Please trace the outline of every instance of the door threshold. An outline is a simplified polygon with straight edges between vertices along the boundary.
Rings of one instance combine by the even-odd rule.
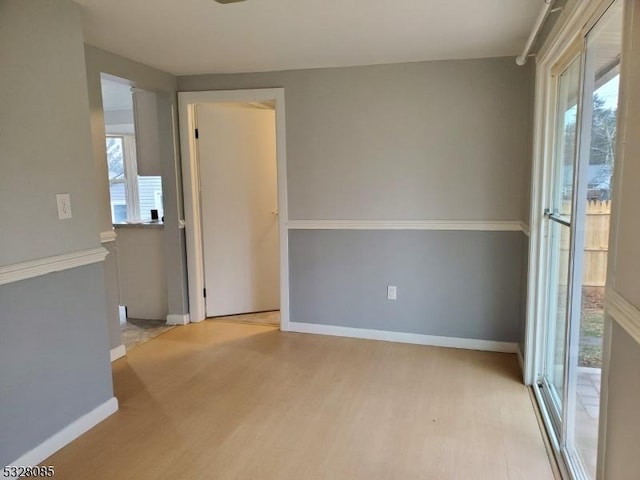
[[[530,386],[527,386],[528,391],[532,405],[540,431],[550,464],[553,475],[555,480],[564,480],[560,466],[554,449],[552,445],[552,441],[547,430],[539,404],[534,391],[534,387]]]

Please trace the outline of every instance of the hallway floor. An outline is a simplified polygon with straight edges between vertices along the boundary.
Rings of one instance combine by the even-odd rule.
[[[64,479],[155,480],[245,479],[266,480],[488,479],[552,480],[553,475],[527,388],[521,384],[518,363],[515,355],[280,332],[275,327],[211,321],[176,328],[132,350],[127,357],[113,363],[114,386],[121,410],[42,463],[55,466],[56,476]]]
[[[121,331],[122,341],[125,346],[127,352],[136,347],[176,327],[172,325],[167,325],[165,321],[159,320],[151,320],[125,319],[124,324],[121,318]]]

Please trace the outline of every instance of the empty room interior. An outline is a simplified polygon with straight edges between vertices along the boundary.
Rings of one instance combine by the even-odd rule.
[[[0,0],[0,219],[0,403],[0,477],[82,479],[497,479],[631,480],[640,478],[640,189],[640,2],[633,0],[406,0],[303,2],[292,0]]]

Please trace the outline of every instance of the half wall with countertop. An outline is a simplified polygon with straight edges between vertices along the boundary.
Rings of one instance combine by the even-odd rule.
[[[156,93],[158,159],[162,180],[164,220],[162,229],[148,234],[156,239],[147,246],[146,253],[156,259],[154,265],[163,272],[165,279],[146,278],[157,287],[165,290],[153,293],[161,303],[150,306],[134,306],[134,311],[154,317],[165,311],[163,318],[173,323],[184,323],[188,317],[188,299],[186,281],[186,258],[183,223],[181,179],[178,149],[176,105],[176,77],[166,73],[89,45],[85,45],[94,156],[99,178],[96,186],[99,196],[99,219],[102,231],[113,232],[105,144],[105,120],[101,84],[101,74],[127,80],[133,87]],[[122,288],[118,286],[118,271],[122,262],[117,260],[118,250],[116,236],[112,236],[115,254],[108,260],[114,264],[107,272],[106,282],[108,291],[122,292]],[[109,306],[109,326],[112,342],[111,348],[119,348],[120,322],[117,306],[111,299]],[[126,245],[131,245],[131,236],[142,236],[140,231],[128,231]],[[131,258],[131,252],[119,252]],[[162,234],[161,242],[157,237]],[[136,248],[144,248],[143,244]]]

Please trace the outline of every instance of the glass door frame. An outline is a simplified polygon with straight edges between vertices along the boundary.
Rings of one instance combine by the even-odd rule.
[[[562,416],[545,407],[545,388],[539,385],[539,378],[544,369],[545,356],[544,345],[547,334],[545,316],[548,303],[547,282],[548,268],[547,261],[550,245],[548,230],[549,219],[545,218],[544,211],[550,205],[555,145],[558,74],[566,68],[577,55],[581,55],[581,63],[579,105],[583,103],[584,91],[587,35],[616,0],[590,0],[583,2],[577,2],[572,11],[568,12],[564,24],[552,34],[539,54],[537,59],[534,119],[534,141],[529,250],[529,279],[527,295],[527,323],[525,343],[524,382],[532,387],[544,422],[548,428],[550,441],[563,478],[581,479],[586,477],[574,452],[570,452],[564,447],[574,431],[573,419],[567,419],[572,408],[569,402],[575,402],[576,378],[571,379],[570,369],[565,367]],[[570,244],[570,273],[569,284],[576,288],[573,278],[582,278],[582,261],[574,262],[573,255],[584,241],[583,235],[575,235],[574,230],[580,225],[573,223]],[[579,168],[580,162],[576,162],[574,173],[575,192],[572,201],[573,220],[584,216],[584,202],[576,201],[581,197],[578,189],[586,186],[584,169]],[[570,367],[572,359],[568,358],[571,352],[576,352],[579,339],[579,328],[570,329],[568,320],[565,351],[565,366]],[[587,129],[583,128],[586,115],[591,122],[591,112],[578,112],[576,138],[576,159],[581,157],[584,142],[580,139]],[[568,292],[568,319],[573,315],[580,314],[581,293]],[[601,416],[600,423],[606,423],[606,418]]]
[[[584,38],[577,38],[551,69],[551,80],[548,87],[552,93],[548,121],[549,147],[545,181],[547,186],[541,241],[543,254],[541,258],[543,266],[541,270],[544,298],[541,320],[543,335],[538,346],[543,357],[538,369],[535,382],[535,388],[540,404],[546,407],[548,425],[555,433],[555,447],[562,457],[572,478],[586,478],[583,472],[574,471],[580,468],[580,463],[566,446],[573,444],[576,380],[572,367],[574,363],[572,357],[576,349],[578,338],[575,318],[580,312],[581,288],[582,282],[574,279],[582,279],[582,258],[575,253],[580,251],[581,235],[575,233],[583,231],[584,213],[584,202],[579,202],[581,191],[585,189],[580,161],[585,118],[583,110],[585,59],[586,55]],[[549,357],[548,344],[550,322],[546,321],[550,311],[550,305],[554,305],[557,301],[549,296],[549,285],[553,280],[549,260],[558,241],[551,233],[552,222],[568,228],[570,233],[565,320],[563,367],[563,387],[560,400],[552,392],[554,387],[549,383],[546,373],[550,366],[546,363]],[[557,205],[559,200],[555,189],[562,165],[556,165],[559,147],[559,86],[560,78],[576,61],[579,62],[579,81],[576,99],[576,130],[574,139],[571,211],[570,220],[559,219],[549,209]]]
[[[545,362],[538,371],[537,388],[548,410],[558,438],[558,447],[566,462],[572,478],[589,478],[583,469],[582,462],[575,450],[575,429],[578,352],[582,292],[584,236],[586,216],[587,180],[584,158],[588,158],[590,146],[590,125],[592,120],[591,103],[585,101],[590,87],[586,85],[587,79],[587,63],[591,54],[586,48],[586,36],[575,41],[563,57],[552,69],[552,81],[550,85],[554,92],[555,115],[549,117],[554,133],[550,145],[549,165],[547,181],[549,188],[543,227],[545,234],[541,240],[546,243],[545,248],[546,253],[542,260],[548,264],[557,240],[551,233],[551,221],[567,227],[570,233],[565,320],[563,384],[561,403],[559,410],[546,375],[549,366]],[[557,187],[557,176],[562,165],[557,165],[559,137],[562,133],[558,130],[559,107],[558,96],[560,78],[576,61],[579,62],[579,81],[576,99],[576,128],[574,141],[571,210],[570,219],[566,221],[558,218],[548,209],[560,202],[553,187]],[[553,281],[547,266],[546,272],[546,308],[556,302],[548,296],[549,283]],[[545,349],[545,360],[549,359],[548,341],[539,346]],[[549,323],[542,317],[547,339]]]

